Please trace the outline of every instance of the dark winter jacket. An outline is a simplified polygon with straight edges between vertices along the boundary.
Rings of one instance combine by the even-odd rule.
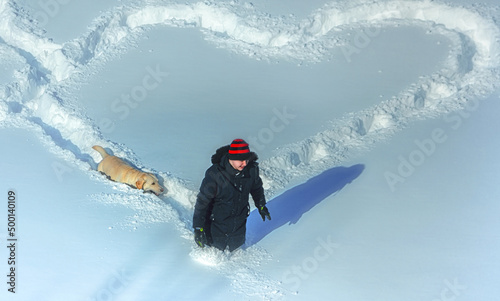
[[[212,165],[206,172],[205,177],[202,182],[195,207],[193,219],[193,228],[203,227],[209,239],[209,244],[223,250],[228,246],[231,251],[239,247],[245,242],[246,226],[246,221],[250,212],[249,199],[249,195],[251,195],[256,206],[264,206],[266,203],[258,166],[256,153],[252,153],[247,165],[241,172],[233,168],[230,164],[228,158],[229,145],[219,149],[212,157]]]

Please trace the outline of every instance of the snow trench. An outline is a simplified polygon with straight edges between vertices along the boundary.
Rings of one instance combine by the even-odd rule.
[[[365,0],[333,2],[315,11],[307,18],[297,23],[293,20],[275,17],[260,11],[251,4],[238,2],[179,4],[167,4],[151,1],[146,7],[122,6],[105,13],[94,21],[84,35],[62,44],[57,44],[46,38],[33,20],[19,18],[19,8],[14,1],[0,1],[0,52],[20,68],[13,68],[11,81],[0,86],[0,126],[25,128],[39,132],[50,150],[95,178],[100,176],[92,170],[100,159],[91,147],[96,144],[112,149],[115,154],[127,159],[140,168],[158,174],[168,189],[168,195],[163,197],[177,212],[188,229],[197,192],[187,186],[185,181],[168,172],[144,166],[131,149],[109,140],[92,119],[88,118],[83,110],[65,98],[65,88],[77,85],[128,48],[130,42],[152,27],[160,25],[181,28],[197,28],[204,33],[206,39],[218,47],[257,59],[285,59],[293,61],[319,62],[327,58],[331,50],[347,45],[336,33],[351,29],[394,27],[402,25],[419,26],[446,36],[453,44],[453,51],[445,63],[445,68],[434,74],[429,74],[398,95],[358,112],[350,113],[331,123],[325,130],[305,140],[281,147],[273,158],[261,162],[262,174],[269,199],[293,180],[302,179],[336,166],[357,153],[368,150],[372,145],[387,138],[413,121],[433,117],[463,108],[469,101],[486,96],[498,88],[500,53],[500,30],[493,17],[472,8],[459,7],[435,1],[390,1],[375,3]],[[143,223],[168,221],[172,214],[171,210],[158,210],[157,203],[149,209],[142,207]],[[139,197],[126,203],[133,209],[140,202]]]

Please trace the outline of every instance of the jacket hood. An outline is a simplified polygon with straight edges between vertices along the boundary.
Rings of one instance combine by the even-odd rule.
[[[230,145],[226,145],[217,149],[215,154],[213,156],[212,154],[211,160],[212,164],[220,164],[222,161],[223,157],[227,157],[230,147]],[[258,157],[256,153],[252,152],[250,152],[249,163],[252,162],[254,162],[258,160]]]

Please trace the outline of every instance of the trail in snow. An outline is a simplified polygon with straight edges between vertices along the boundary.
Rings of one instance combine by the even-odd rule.
[[[49,149],[83,170],[93,169],[100,158],[91,148],[95,143],[112,149],[116,155],[126,158],[139,167],[158,174],[163,178],[169,193],[167,198],[188,228],[196,192],[188,188],[183,180],[165,171],[159,171],[143,166],[132,150],[107,139],[92,119],[88,118],[83,110],[63,97],[67,88],[77,85],[129,47],[130,42],[152,26],[191,27],[200,29],[209,41],[222,48],[259,59],[271,59],[283,58],[295,61],[318,62],[329,57],[331,50],[339,48],[345,53],[356,51],[338,34],[343,31],[364,28],[378,28],[404,25],[418,26],[444,35],[453,42],[454,48],[442,70],[424,77],[404,92],[373,107],[345,115],[342,119],[333,121],[331,126],[306,140],[283,146],[275,156],[261,163],[262,171],[268,198],[284,187],[292,180],[305,178],[341,163],[349,157],[390,136],[411,122],[460,109],[469,101],[493,92],[498,87],[500,55],[500,30],[492,17],[470,9],[429,1],[391,1],[376,3],[369,1],[334,2],[312,13],[310,17],[297,23],[290,19],[273,17],[257,10],[252,4],[234,2],[224,3],[164,4],[152,2],[146,7],[119,7],[98,17],[85,35],[62,44],[56,44],[42,34],[30,20],[20,19],[15,2],[1,1],[0,6],[0,49],[20,67],[12,72],[12,81],[1,86],[0,121],[2,127],[23,127],[40,132]],[[157,210],[157,206],[143,208],[143,222],[159,222],[170,219],[171,211]],[[141,201],[136,199],[126,205],[135,208]],[[91,177],[99,177],[90,171]]]

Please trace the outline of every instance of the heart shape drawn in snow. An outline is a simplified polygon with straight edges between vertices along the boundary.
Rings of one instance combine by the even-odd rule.
[[[1,87],[0,126],[24,127],[36,132],[51,150],[92,176],[94,172],[88,171],[89,163],[94,161],[92,146],[96,144],[111,148],[118,154],[140,167],[140,163],[129,149],[105,138],[96,124],[64,97],[65,87],[76,85],[90,76],[95,65],[102,66],[120,50],[123,44],[153,25],[159,24],[184,28],[188,27],[199,28],[207,38],[219,47],[258,58],[283,58],[301,61],[322,61],[325,49],[342,46],[342,41],[329,39],[329,33],[344,29],[406,25],[424,26],[447,36],[453,43],[453,52],[445,63],[446,68],[424,77],[398,96],[335,121],[325,130],[305,140],[283,147],[276,156],[260,163],[268,194],[286,185],[292,179],[318,173],[340,163],[353,153],[367,148],[376,142],[385,139],[411,121],[460,109],[470,100],[493,92],[499,77],[500,31],[492,19],[467,9],[440,4],[433,1],[391,1],[378,3],[364,0],[335,2],[318,10],[307,19],[295,25],[259,12],[249,4],[200,2],[193,4],[171,4],[138,8],[124,6],[107,13],[96,22],[85,36],[59,45],[37,34],[37,30],[28,26],[30,20],[19,21],[23,14],[14,2],[0,1],[0,41],[26,60],[24,67],[13,72],[14,82]],[[237,290],[245,290],[254,296],[282,293],[282,284],[266,280],[248,263],[261,262],[266,255],[257,248],[249,248],[243,257],[255,260],[227,260],[223,257],[212,258],[205,263],[225,265],[232,284]],[[137,197],[131,193],[119,199],[136,212],[144,215],[142,222],[166,221],[175,216],[162,200],[152,196]],[[169,190],[169,200],[176,203],[183,221],[190,219],[182,214],[192,213],[196,192],[191,190],[178,177],[159,171]],[[192,241],[192,233],[187,226],[180,229],[183,237]],[[112,195],[106,197],[110,202],[118,199]],[[254,285],[263,282],[267,285]]]
[[[495,91],[499,77],[500,49],[500,30],[493,20],[469,9],[426,1],[392,1],[376,3],[369,1],[332,2],[298,24],[293,24],[257,11],[252,5],[236,3],[218,3],[170,4],[137,8],[121,7],[109,12],[95,23],[87,35],[60,45],[38,35],[35,31],[14,21],[18,7],[1,2],[0,12],[4,17],[0,22],[0,35],[3,41],[26,59],[26,66],[14,74],[15,82],[4,87],[5,102],[0,107],[0,117],[5,125],[24,126],[37,129],[55,152],[62,153],[86,171],[93,155],[91,147],[96,144],[111,148],[137,165],[141,165],[130,150],[106,139],[93,121],[73,108],[59,93],[67,86],[74,85],[88,77],[89,66],[102,65],[128,40],[140,35],[144,30],[158,24],[183,28],[199,28],[212,43],[235,52],[258,58],[284,58],[290,60],[318,62],[324,58],[325,49],[343,46],[342,41],[332,40],[330,34],[334,31],[364,27],[377,28],[404,25],[423,26],[444,35],[452,41],[453,49],[442,70],[422,78],[397,96],[333,122],[327,129],[303,141],[282,147],[276,156],[261,163],[262,172],[268,194],[284,186],[293,178],[316,174],[342,162],[353,152],[365,149],[376,142],[385,139],[412,121],[461,109],[470,100]],[[161,172],[172,199],[190,211],[193,207],[196,193],[185,186],[182,180],[166,172]],[[57,138],[49,133],[57,132]],[[65,142],[58,143],[56,138]]]

